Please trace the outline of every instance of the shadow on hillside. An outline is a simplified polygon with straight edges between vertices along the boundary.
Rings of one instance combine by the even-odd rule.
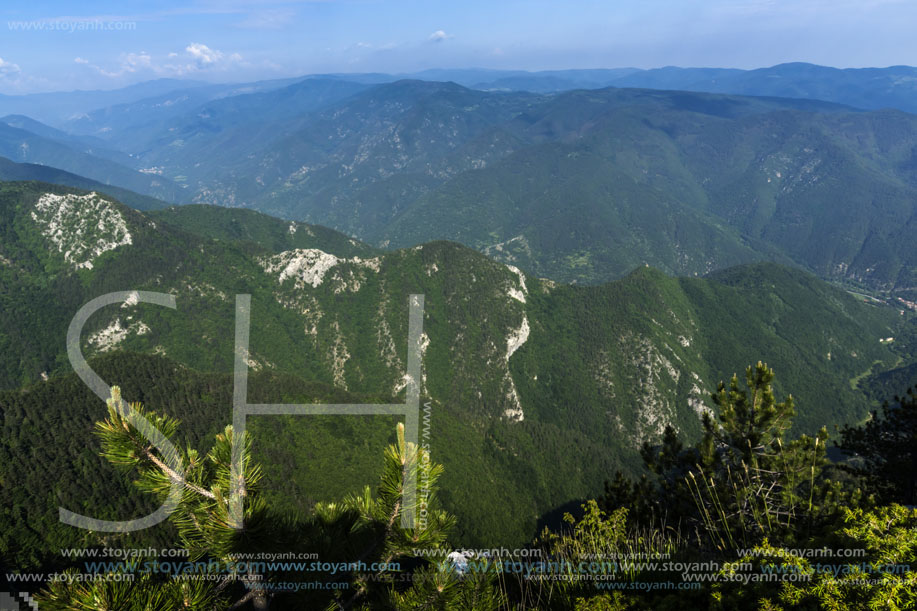
[[[586,499],[580,499],[578,500],[571,500],[544,513],[538,518],[535,536],[537,538],[546,527],[555,532],[559,531],[564,524],[563,517],[565,513],[569,513],[578,521],[585,514],[581,506],[586,503]]]

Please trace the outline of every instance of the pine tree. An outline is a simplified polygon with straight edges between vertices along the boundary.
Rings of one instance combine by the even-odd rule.
[[[785,436],[796,412],[792,396],[778,403],[773,391],[774,371],[760,362],[746,368],[744,388],[735,374],[728,385],[721,381],[711,398],[717,412],[705,412],[702,422],[704,433],[697,445],[685,447],[674,428],[667,427],[659,445],[644,444],[641,454],[646,467],[656,477],[651,483],[646,477],[634,482],[619,473],[613,481],[607,483],[602,505],[608,512],[620,506],[631,508],[635,525],[642,527],[694,526],[717,549],[747,547],[767,536],[784,537],[799,527],[810,528],[814,519],[827,520],[837,506],[828,501],[839,493],[836,487],[822,478],[827,434],[824,429],[814,437],[806,436],[787,442]]]
[[[842,468],[860,477],[862,486],[885,503],[895,502],[910,505],[917,505],[917,392],[910,388],[904,397],[896,396],[891,404],[887,402],[883,405],[881,415],[874,410],[871,419],[861,426],[848,426],[843,429],[838,447],[852,457]]]
[[[133,425],[138,414],[169,438],[180,427],[177,420],[146,411],[137,403],[127,409],[116,386],[108,403],[108,418],[96,424],[96,432],[102,441],[103,455],[113,464],[139,472],[137,487],[164,500],[174,481],[182,483],[182,496],[169,520],[177,527],[179,541],[196,570],[188,579],[173,579],[166,575],[130,567],[96,582],[51,582],[38,598],[42,609],[147,611],[152,610],[265,608],[276,603],[279,608],[498,609],[505,599],[495,584],[496,571],[485,563],[477,565],[478,571],[462,575],[450,562],[434,562],[429,559],[448,555],[447,534],[455,518],[437,508],[436,485],[443,468],[432,461],[424,449],[405,441],[403,424],[397,425],[397,443],[385,449],[381,479],[374,492],[369,487],[339,503],[318,504],[309,516],[278,515],[270,510],[258,485],[262,470],[251,458],[250,438],[243,439],[243,476],[245,481],[244,528],[235,528],[229,514],[230,480],[233,433],[231,425],[217,435],[212,449],[203,457],[190,447],[165,457]],[[300,567],[240,562],[239,558],[269,557],[277,553],[312,553],[322,560],[343,568],[333,574],[311,572],[303,573]],[[303,581],[345,584],[346,588],[280,592],[274,586]],[[412,506],[404,507],[404,486],[406,481],[423,482],[424,494],[417,494]],[[401,518],[405,511],[421,512],[424,517],[411,528],[402,527]]]
[[[745,388],[741,387],[737,376],[733,375],[728,387],[721,381],[711,399],[718,408],[716,420],[707,412],[703,418],[704,437],[697,447],[701,460],[685,480],[696,502],[704,527],[712,542],[719,549],[746,547],[768,537],[785,537],[791,535],[794,528],[810,525],[815,516],[814,509],[822,509],[818,501],[830,493],[828,489],[816,489],[824,483],[820,476],[825,463],[825,445],[828,432],[823,428],[814,438],[806,435],[787,443],[783,440],[796,412],[792,396],[779,403],[775,399],[772,386],[775,372],[760,361],[754,366],[746,367]]]
[[[613,479],[605,482],[603,496],[599,502],[602,509],[609,513],[620,507],[629,508],[632,526],[645,528],[666,527],[678,524],[695,515],[696,509],[694,501],[684,484],[684,478],[701,460],[700,452],[694,447],[686,448],[673,427],[666,424],[661,441],[657,446],[645,441],[640,452],[645,466],[653,478],[643,474],[637,481],[618,470]]]
[[[789,427],[795,414],[794,402],[791,395],[782,403],[776,403],[772,388],[775,372],[759,361],[756,366],[746,368],[746,389],[741,388],[737,375],[733,375],[728,388],[721,381],[711,399],[718,408],[717,421],[708,412],[704,414],[703,425],[705,432],[705,448],[709,448],[712,441],[720,450],[720,454],[729,461],[750,463],[773,455],[785,432]]]

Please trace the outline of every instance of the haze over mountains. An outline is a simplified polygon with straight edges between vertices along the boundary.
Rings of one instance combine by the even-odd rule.
[[[418,76],[457,79],[477,89],[450,82],[393,79],[385,75],[336,75],[228,86],[210,85],[184,88],[89,111],[58,124],[64,132],[18,115],[5,118],[0,134],[0,153],[14,161],[47,165],[173,203],[203,203],[257,209],[279,217],[328,225],[380,247],[399,247],[436,239],[452,239],[557,281],[600,282],[616,278],[645,263],[675,274],[698,275],[739,262],[767,260],[796,264],[823,277],[914,296],[917,260],[907,241],[917,224],[917,122],[908,111],[916,76],[912,67],[844,71],[798,63],[753,71],[698,69],[621,70],[507,74],[484,71],[432,71]],[[767,98],[661,90],[676,87],[780,96]],[[559,88],[616,85],[610,88],[544,92],[545,78]],[[134,95],[176,84],[162,82],[134,90]],[[529,89],[489,86],[509,79]],[[626,89],[622,85],[652,86],[659,89]]]
[[[875,68],[842,69],[797,62],[750,70],[727,68],[685,68],[672,66],[645,70],[634,68],[550,70],[542,71],[477,69],[442,69],[400,74],[364,73],[341,73],[318,76],[371,85],[408,79],[432,81],[451,81],[473,89],[538,92],[545,93],[576,89],[594,89],[612,86],[699,91],[761,96],[794,97],[832,101],[865,109],[896,108],[908,111],[917,110],[914,93],[917,88],[917,68],[906,66]],[[270,90],[300,79],[278,79],[253,83],[218,85],[191,80],[159,79],[115,90],[48,93],[17,95],[0,95],[0,114],[26,114],[55,126],[68,121],[77,121],[92,111],[120,106],[143,100],[153,100],[180,90],[188,105],[228,96]]]
[[[426,294],[423,395],[436,414],[433,452],[446,467],[442,500],[460,518],[462,542],[487,545],[528,541],[545,513],[594,494],[614,469],[635,470],[641,441],[655,441],[667,423],[694,436],[715,384],[755,360],[766,360],[797,398],[799,431],[861,420],[889,388],[916,382],[917,320],[899,299],[917,300],[917,138],[916,69],[835,70],[802,63],[751,71],[679,68],[519,72],[441,70],[412,75],[330,75],[228,86],[159,80],[120,91],[0,97],[0,181],[0,196],[0,403],[14,426],[3,428],[0,466],[31,461],[29,470],[0,472],[6,507],[35,506],[2,516],[18,526],[0,539],[0,552],[25,566],[41,564],[49,550],[75,543],[44,498],[102,508],[112,517],[137,508],[75,484],[87,471],[108,469],[85,443],[99,403],[70,375],[64,342],[70,318],[84,302],[108,291],[149,290],[176,295],[176,312],[127,301],[95,314],[83,335],[84,352],[131,393],[191,422],[188,440],[200,440],[227,421],[230,411],[234,295],[253,294],[252,388],[267,401],[388,402],[403,392],[408,293]],[[270,475],[276,502],[298,510],[356,489],[392,424],[288,418],[257,424],[255,446]],[[334,482],[315,461],[315,444],[326,444],[325,456],[351,456]],[[36,425],[58,427],[57,437],[35,447],[22,443]],[[870,303],[824,281],[869,293]],[[50,532],[51,548],[32,534]],[[111,473],[122,492],[128,479]]]

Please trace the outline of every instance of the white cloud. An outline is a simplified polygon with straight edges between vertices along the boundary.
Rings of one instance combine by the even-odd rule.
[[[128,53],[122,57],[122,65],[130,72],[135,72],[141,69],[149,69],[153,67],[152,56],[146,52],[142,52],[138,53]]]
[[[5,60],[2,58],[0,58],[0,78],[4,78],[19,74],[21,71],[20,67],[16,64]]]
[[[448,34],[443,30],[440,29],[432,33],[429,37],[429,41],[436,43],[442,42],[455,36]]]
[[[118,58],[116,67],[105,67],[94,64],[80,57],[73,60],[79,64],[86,65],[105,77],[118,78],[137,73],[144,73],[158,77],[178,77],[206,71],[224,70],[237,66],[247,65],[239,53],[226,53],[220,50],[211,48],[204,44],[192,42],[181,52],[170,52],[163,56],[156,57],[144,51],[138,52],[122,53]]]
[[[206,71],[225,70],[235,66],[242,66],[246,65],[241,55],[237,53],[225,53],[220,50],[211,48],[204,44],[192,42],[184,49],[184,53],[170,53],[168,57],[173,61],[157,67],[157,72],[162,75],[181,76]]]
[[[30,93],[38,91],[52,91],[57,83],[43,76],[38,76],[23,72],[19,65],[0,57],[0,82],[2,82],[4,90],[3,93]]]
[[[205,45],[200,43],[191,43],[186,47],[185,51],[191,55],[198,62],[203,65],[213,64],[222,59],[224,55],[221,51],[212,49]]]
[[[144,51],[137,53],[122,53],[119,57],[119,65],[117,69],[112,70],[108,70],[85,61],[85,63],[98,71],[102,75],[113,78],[144,71],[149,71],[156,72],[156,66],[154,65],[152,56]]]

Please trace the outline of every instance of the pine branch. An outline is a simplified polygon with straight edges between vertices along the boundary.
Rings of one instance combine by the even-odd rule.
[[[213,500],[216,500],[216,496],[212,493],[187,481],[184,477],[172,469],[167,465],[152,452],[152,445],[142,449],[143,454],[161,470],[173,481],[178,482],[187,488],[197,493]]]

